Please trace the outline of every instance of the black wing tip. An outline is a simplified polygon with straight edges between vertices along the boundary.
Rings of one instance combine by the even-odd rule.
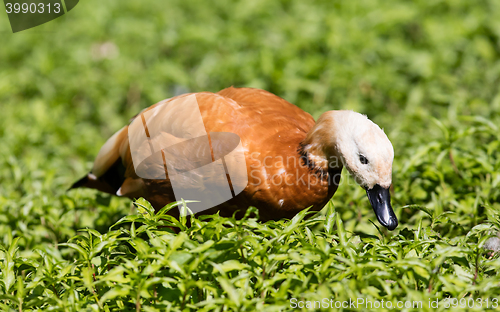
[[[88,174],[86,175],[71,185],[67,190],[67,191],[71,191],[70,190],[86,186],[89,181],[89,176]]]

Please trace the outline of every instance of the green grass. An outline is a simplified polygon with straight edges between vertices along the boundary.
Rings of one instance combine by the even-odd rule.
[[[500,5],[498,1],[298,1],[222,1],[180,0],[148,2],[128,0],[86,1],[61,19],[12,35],[6,14],[0,12],[0,306],[5,311],[67,311],[264,310],[291,310],[291,298],[304,301],[335,300],[422,301],[422,310],[430,310],[429,301],[440,300],[439,310],[445,310],[445,299],[474,300],[477,309],[479,300],[500,300],[500,257],[481,249],[484,243],[500,226]],[[141,109],[180,92],[209,90],[214,92],[231,85],[265,88],[317,116],[328,109],[352,109],[365,114],[385,129],[395,148],[393,206],[401,224],[393,233],[380,228],[361,187],[343,184],[325,209],[305,220],[305,212],[290,221],[257,223],[251,213],[244,221],[214,216],[199,217],[187,227],[185,217],[175,221],[166,215],[153,215],[148,204],[140,199],[137,203],[87,190],[66,191],[67,187],[91,168],[92,161],[104,141]],[[181,228],[179,235],[164,225]],[[361,307],[347,311],[371,310]]]

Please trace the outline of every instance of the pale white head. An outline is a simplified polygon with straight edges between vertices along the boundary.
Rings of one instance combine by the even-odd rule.
[[[335,147],[342,159],[344,165],[354,178],[356,182],[366,189],[371,189],[377,184],[384,188],[389,188],[392,182],[392,165],[394,157],[394,151],[391,143],[383,130],[364,115],[351,111],[343,110],[334,112],[333,120],[335,131]]]
[[[389,188],[392,182],[392,165],[394,157],[394,150],[390,141],[382,129],[363,115],[352,111],[340,110],[326,112],[319,118],[316,124],[308,134],[304,142],[305,149],[311,156],[316,163],[320,163],[322,159],[327,159],[330,167],[346,167],[358,184],[362,186],[365,190],[379,222],[390,230],[396,229],[398,222],[390,203],[390,195]]]

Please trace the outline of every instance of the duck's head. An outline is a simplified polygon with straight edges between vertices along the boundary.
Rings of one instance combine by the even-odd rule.
[[[370,202],[379,222],[390,231],[397,227],[398,222],[391,206],[389,189],[392,182],[392,165],[394,157],[393,146],[382,129],[363,115],[352,111],[340,110],[326,112],[319,118],[311,134],[320,136],[325,154],[332,164],[339,160],[348,170],[356,182],[366,190]]]
[[[398,222],[391,206],[389,189],[392,182],[392,165],[394,157],[394,153],[393,146],[384,132],[380,127],[363,115],[352,111],[338,111],[335,119],[336,127],[336,148],[345,166],[357,183],[365,189],[371,204],[380,223],[391,231],[397,227]]]

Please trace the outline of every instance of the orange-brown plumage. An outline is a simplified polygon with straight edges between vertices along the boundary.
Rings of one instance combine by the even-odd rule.
[[[258,208],[262,220],[290,218],[301,210],[311,206],[313,210],[319,210],[328,202],[337,189],[342,168],[341,156],[330,141],[336,134],[328,130],[335,124],[335,114],[324,114],[320,119],[321,125],[316,124],[311,115],[276,95],[260,89],[230,87],[216,93],[204,92],[195,93],[206,133],[219,132],[232,132],[240,137],[247,167],[248,183],[242,192],[226,202],[203,212],[208,213],[219,211],[221,215],[229,216],[239,209],[242,214],[250,205]],[[119,131],[101,148],[91,173],[74,185],[95,188],[105,192],[133,198],[144,197],[157,209],[175,200],[170,179],[154,180],[140,178],[134,170],[128,136],[128,125]],[[196,156],[204,151],[188,148],[176,152],[184,157]],[[190,117],[186,115],[171,119],[172,125],[179,127],[191,127],[182,121]],[[189,95],[181,95],[155,104],[142,112],[148,111],[156,106]],[[213,145],[210,149],[218,149],[218,145]],[[334,165],[329,161],[336,157]],[[179,213],[172,210],[173,215]]]

